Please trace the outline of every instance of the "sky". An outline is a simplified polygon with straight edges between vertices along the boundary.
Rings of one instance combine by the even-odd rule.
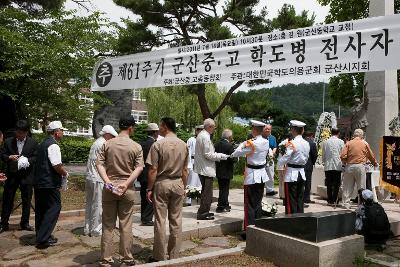
[[[267,6],[268,12],[268,17],[272,19],[278,15],[278,11],[285,3],[293,5],[297,13],[299,13],[303,10],[309,11],[310,16],[313,12],[316,16],[315,23],[323,23],[329,11],[329,7],[323,7],[315,0],[260,0],[261,4]],[[91,0],[91,4],[87,4],[87,6],[90,10],[102,12],[110,21],[119,23],[122,26],[121,18],[129,18],[134,19],[135,17],[133,13],[123,7],[117,5],[111,0]],[[298,84],[304,82],[318,82],[323,81],[328,82],[329,76],[311,76],[306,78],[307,80],[303,77],[294,77],[274,79],[270,84],[264,85],[261,87],[269,88],[290,83]],[[70,0],[67,0],[65,7],[68,9],[77,9],[78,14],[83,15],[89,14],[87,11]],[[218,87],[230,87],[231,83],[220,83]],[[248,90],[247,87],[242,86],[239,90]]]

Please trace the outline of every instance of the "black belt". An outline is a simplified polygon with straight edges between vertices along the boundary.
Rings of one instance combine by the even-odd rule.
[[[254,165],[248,164],[246,165],[248,168],[255,169],[260,169],[265,168],[265,165]]]
[[[304,165],[291,164],[287,164],[288,167],[295,168],[303,168],[306,166]]]

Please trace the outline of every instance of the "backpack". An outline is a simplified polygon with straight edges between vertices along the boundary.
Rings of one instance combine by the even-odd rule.
[[[385,243],[389,237],[390,233],[390,224],[387,215],[385,211],[381,205],[377,203],[373,203],[369,205],[365,205],[365,215],[363,223],[363,229],[362,231],[364,235],[366,243]]]

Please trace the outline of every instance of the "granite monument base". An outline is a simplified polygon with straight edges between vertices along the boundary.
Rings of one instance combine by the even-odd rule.
[[[263,229],[313,242],[320,242],[355,234],[355,224],[356,216],[354,212],[348,211],[332,211],[330,212],[307,213],[300,213],[289,215],[280,215],[275,217],[256,219],[255,226]]]
[[[358,257],[363,257],[364,253],[364,240],[363,236],[357,235],[352,235],[338,238],[317,243],[303,240],[263,229],[250,225],[247,229],[246,247],[245,252],[250,255],[257,256],[272,262],[276,265],[282,267],[327,267],[342,267],[353,266],[354,260]]]

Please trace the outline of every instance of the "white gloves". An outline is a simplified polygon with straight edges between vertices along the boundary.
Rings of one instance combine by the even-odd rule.
[[[226,154],[221,153],[220,152],[220,156],[221,160],[226,160],[231,156]]]
[[[28,160],[29,159],[24,156],[20,156],[18,159],[18,170],[25,169],[29,167],[30,165]]]

